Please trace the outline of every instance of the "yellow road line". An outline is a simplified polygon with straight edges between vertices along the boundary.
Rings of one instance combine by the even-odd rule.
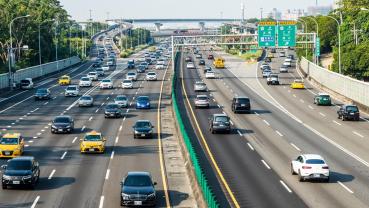
[[[186,100],[190,109],[192,116],[195,122],[196,128],[197,128],[206,150],[219,176],[229,195],[235,207],[240,208],[240,206],[235,197],[233,193],[223,175],[211,151],[210,150],[209,146],[206,141],[201,129],[198,123],[197,119],[195,115],[192,107],[188,98],[187,93],[184,86],[185,86],[183,76],[183,70],[181,70],[182,76],[182,88],[185,95]],[[182,59],[181,58],[181,63],[182,63]],[[181,65],[182,68],[182,64]]]
[[[169,208],[171,207],[170,202],[168,191],[167,180],[165,172],[164,162],[162,146],[161,137],[161,118],[160,120],[161,114],[161,108],[160,110],[161,104],[162,94],[165,78],[168,68],[170,64],[168,64],[164,74],[163,77],[163,79],[161,85],[158,103],[157,114],[158,131],[157,132],[158,137],[159,155],[160,164],[162,180],[166,203],[166,207]]]

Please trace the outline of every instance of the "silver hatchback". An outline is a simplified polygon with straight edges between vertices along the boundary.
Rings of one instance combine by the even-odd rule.
[[[194,85],[194,91],[207,91],[207,87],[205,83],[201,81],[197,81]]]

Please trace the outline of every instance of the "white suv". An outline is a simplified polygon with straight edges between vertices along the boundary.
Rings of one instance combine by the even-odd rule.
[[[72,85],[68,86],[65,90],[65,95],[66,97],[71,96],[78,96],[79,94],[79,87],[76,85]]]
[[[126,80],[127,79],[135,81],[137,80],[137,74],[134,72],[128,72],[126,76]]]
[[[90,78],[86,77],[82,77],[79,82],[79,86],[82,87],[90,87],[92,86],[92,82]]]
[[[308,179],[315,179],[324,180],[325,182],[329,182],[329,177],[330,173],[329,168],[322,156],[315,154],[303,154],[297,157],[297,159],[291,161],[291,172],[293,175],[298,174],[299,176],[299,181],[303,182],[304,181]]]

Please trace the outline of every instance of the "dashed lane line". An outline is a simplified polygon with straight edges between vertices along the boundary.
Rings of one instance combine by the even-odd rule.
[[[35,208],[40,198],[40,196],[37,196],[31,206],[31,208]]]
[[[336,182],[341,186],[347,191],[352,194],[354,193],[354,192],[341,182],[339,181]]]
[[[355,131],[353,131],[353,135],[354,134],[359,137],[364,138],[364,136],[359,133]]]
[[[294,147],[296,150],[301,152],[301,149],[294,144],[292,143],[290,143],[292,147]]]
[[[48,180],[51,180],[56,171],[57,170],[53,169],[48,178]]]
[[[281,179],[280,182],[285,189],[290,193],[292,193],[292,191]]]
[[[247,143],[247,144],[252,151],[254,151],[255,150],[251,144],[249,143]]]
[[[269,165],[262,159],[261,161],[264,165],[266,168],[270,170],[271,169]]]
[[[60,158],[62,161],[64,159],[67,153],[67,152],[66,150]]]

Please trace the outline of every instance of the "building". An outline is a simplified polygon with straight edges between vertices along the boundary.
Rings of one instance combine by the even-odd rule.
[[[282,18],[284,20],[297,20],[301,17],[306,16],[306,14],[304,10],[300,9],[296,9],[292,10],[288,9],[287,11],[283,13]]]
[[[272,8],[274,9],[270,12],[269,12],[267,16],[269,17],[267,18],[271,18],[277,20],[281,20],[282,18],[282,12],[281,12],[275,8]]]
[[[331,6],[311,6],[306,10],[309,12],[307,12],[309,16],[328,15],[333,9],[333,7]]]

